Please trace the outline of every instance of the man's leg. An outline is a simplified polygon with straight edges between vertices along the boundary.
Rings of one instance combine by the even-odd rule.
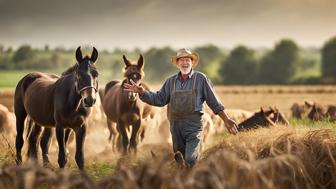
[[[170,129],[172,137],[173,150],[176,155],[178,151],[179,152],[184,156],[182,158],[184,158],[185,152],[185,141],[182,134],[181,126],[184,126],[180,124],[180,121],[171,121],[170,124]],[[176,157],[175,159],[178,161],[181,161],[176,159],[177,158],[179,159],[181,157]],[[180,163],[182,162],[178,162]]]
[[[197,161],[199,154],[200,143],[202,130],[202,125],[201,121],[189,121],[184,129],[186,142],[185,154],[185,158],[186,162],[189,167],[193,167]]]

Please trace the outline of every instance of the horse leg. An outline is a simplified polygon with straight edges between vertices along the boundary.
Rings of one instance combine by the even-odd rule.
[[[141,124],[141,120],[137,121],[134,125],[133,123],[132,130],[130,141],[130,148],[134,148],[133,149],[135,153],[137,152],[138,134],[139,129]]]
[[[40,143],[40,146],[42,151],[43,165],[46,166],[51,163],[50,162],[48,156],[49,149],[51,140],[50,141],[52,134],[53,131],[52,128],[49,128],[45,127],[43,131]]]
[[[15,105],[14,103],[15,110],[16,124],[16,128],[17,132],[15,145],[16,147],[16,164],[21,164],[22,162],[22,157],[21,152],[24,142],[23,136],[24,128],[24,123],[27,116],[27,113],[23,105],[22,99],[17,100],[16,101],[17,97],[15,97]]]
[[[40,135],[42,129],[40,125],[39,125],[34,122],[33,123],[32,130],[28,138],[29,143],[28,152],[28,157],[34,161],[37,161],[37,141]]]
[[[64,131],[64,129],[62,125],[56,124],[56,136],[59,148],[58,159],[58,163],[60,168],[64,168],[65,165],[67,161],[65,149]]]
[[[125,126],[126,128],[126,125],[120,121],[117,124],[118,131],[120,132],[122,138],[123,150],[123,154],[126,154],[127,152],[129,142],[128,139],[127,132]]]
[[[73,137],[72,136],[71,141],[69,141],[71,133],[71,128],[70,130],[69,128],[65,130],[65,143],[66,157],[70,156],[69,155],[69,151],[67,147],[69,142],[72,142],[73,141]]]
[[[141,142],[143,142],[145,135],[146,125],[142,125],[141,127],[142,128],[138,130],[142,131],[140,133],[140,138]]]
[[[113,136],[112,137],[113,133],[113,127],[112,122],[108,117],[107,119],[107,125],[109,132],[109,133],[108,141],[111,141]]]
[[[78,127],[75,131],[76,137],[76,151],[75,158],[77,165],[80,170],[83,170],[84,168],[84,155],[83,150],[84,142],[86,134],[86,126],[84,123],[79,129]]]
[[[108,118],[107,119],[107,126],[109,131],[109,135],[108,140],[111,141],[112,141],[112,149],[114,153],[115,150],[115,145],[116,131],[114,123]]]

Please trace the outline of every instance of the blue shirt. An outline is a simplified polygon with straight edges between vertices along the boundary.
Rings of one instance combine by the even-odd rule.
[[[195,112],[200,112],[202,115],[204,112],[204,108],[203,104],[205,100],[207,104],[216,115],[225,108],[224,107],[215,93],[213,86],[211,82],[206,75],[200,72],[192,70],[188,77],[185,81],[180,80],[178,76],[182,73],[176,74],[167,79],[159,91],[155,92],[147,91],[140,97],[141,100],[151,105],[156,106],[164,106],[168,104],[170,100],[170,95],[174,81],[176,78],[176,90],[191,90],[193,85],[192,80],[192,75],[197,73],[195,88],[196,95]]]

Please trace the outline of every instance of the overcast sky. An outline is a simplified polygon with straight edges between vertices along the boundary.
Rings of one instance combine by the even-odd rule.
[[[170,46],[176,48],[197,46],[211,43],[222,47],[231,48],[237,45],[242,44],[252,47],[271,47],[282,38],[290,38],[294,40],[301,46],[308,47],[312,46],[321,47],[325,41],[336,35],[336,0],[99,0],[0,0],[0,44],[16,47],[22,44],[30,44],[36,47],[42,47],[47,44],[52,47],[61,46],[71,48],[80,45],[93,45],[98,48],[113,49],[117,47],[124,49],[132,49],[136,47],[147,49],[153,46],[157,47]]]

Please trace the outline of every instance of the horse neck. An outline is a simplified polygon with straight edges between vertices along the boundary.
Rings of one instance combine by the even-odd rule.
[[[240,127],[243,126],[247,127],[252,126],[256,124],[262,124],[263,121],[259,115],[253,115],[253,116],[247,119],[240,123],[239,124],[238,126]]]
[[[76,109],[77,109],[81,102],[81,96],[78,94],[75,83],[75,76],[74,74],[70,74],[62,77],[63,81],[62,84],[63,84],[62,88],[64,88],[67,92],[68,95],[66,96],[67,100],[67,106],[70,106],[67,108]]]

